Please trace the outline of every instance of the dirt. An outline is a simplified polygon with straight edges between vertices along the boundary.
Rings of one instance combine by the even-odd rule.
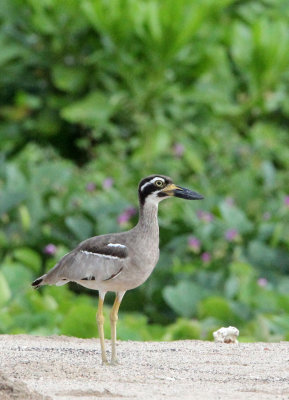
[[[39,393],[29,390],[27,386],[24,382],[16,380],[11,380],[6,376],[0,373],[0,400],[23,400],[21,399],[29,400],[50,400],[51,397],[44,396]]]
[[[23,335],[0,335],[0,400],[53,400],[134,399],[144,400],[185,399],[203,400],[228,399],[240,400],[289,399],[289,342],[273,343],[223,344],[201,341],[149,342],[118,342],[118,353],[121,364],[116,366],[101,366],[99,343],[97,339],[80,339],[62,336],[42,337]]]

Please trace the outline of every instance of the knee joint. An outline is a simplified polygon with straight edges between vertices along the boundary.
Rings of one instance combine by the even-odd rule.
[[[118,321],[118,315],[114,313],[112,313],[111,312],[110,317],[111,322],[115,322]]]
[[[96,319],[98,324],[104,324],[104,316],[102,315],[98,315],[97,313]]]

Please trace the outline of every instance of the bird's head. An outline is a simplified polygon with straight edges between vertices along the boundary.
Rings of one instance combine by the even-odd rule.
[[[147,202],[159,203],[163,199],[174,196],[188,200],[200,200],[204,198],[204,197],[196,192],[190,190],[174,184],[171,178],[166,176],[160,175],[151,175],[141,180],[139,184],[138,190],[140,202],[143,206]]]

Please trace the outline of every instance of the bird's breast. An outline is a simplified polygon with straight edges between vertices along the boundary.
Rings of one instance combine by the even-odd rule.
[[[131,259],[131,272],[138,276],[140,281],[142,281],[140,284],[144,282],[152,272],[158,261],[159,257],[159,249],[157,248],[151,249],[147,248],[142,254],[139,253],[134,255]]]

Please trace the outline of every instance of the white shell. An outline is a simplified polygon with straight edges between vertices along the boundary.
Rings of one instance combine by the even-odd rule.
[[[236,328],[231,326],[227,327],[228,328],[223,327],[213,333],[214,339],[215,342],[222,343],[238,343],[237,337],[239,336],[239,330]]]

